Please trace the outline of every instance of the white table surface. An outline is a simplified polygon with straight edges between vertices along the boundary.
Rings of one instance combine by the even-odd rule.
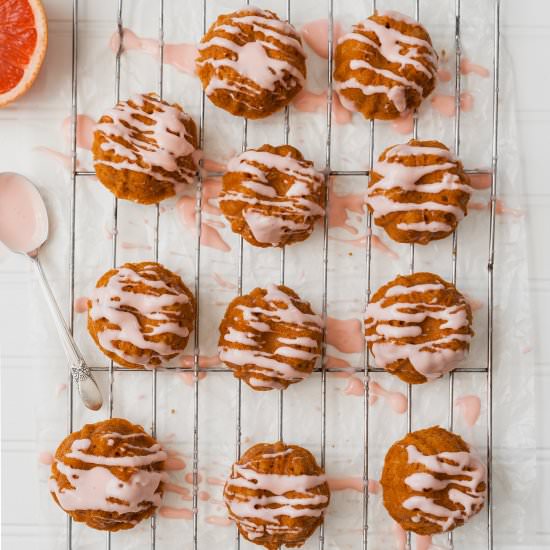
[[[550,108],[548,103],[550,79],[550,64],[548,57],[550,38],[550,0],[502,0],[502,22],[503,44],[512,59],[512,66],[503,66],[502,70],[515,72],[517,117],[526,193],[525,200],[526,216],[529,232],[529,281],[535,330],[533,351],[535,359],[537,428],[537,494],[532,503],[532,531],[522,543],[511,541],[505,548],[540,549],[550,547],[550,514],[548,510],[550,490],[550,430],[547,425],[550,414],[550,346],[548,313],[550,309],[550,252],[547,245],[550,232],[550,187],[548,183],[548,147],[550,132]],[[2,542],[7,550],[23,550],[40,548],[40,537],[48,532],[35,495],[37,485],[25,483],[25,471],[35,472],[37,460],[35,406],[30,393],[26,390],[28,382],[21,368],[24,363],[25,348],[19,355],[9,343],[14,339],[20,340],[20,333],[25,329],[24,316],[33,310],[28,287],[33,276],[25,259],[13,255],[3,258],[0,264],[0,312],[2,443],[2,486],[6,488],[6,480],[20,477],[20,492],[2,489]],[[70,9],[68,0],[50,0],[45,2],[49,14],[50,30],[53,38],[51,48],[55,48],[55,35],[70,34]],[[50,51],[48,64],[54,55],[68,62],[71,52],[61,51],[57,42],[57,51]],[[48,72],[43,70],[36,85],[37,91],[48,86]],[[0,152],[0,170],[9,169],[9,159]],[[25,507],[11,505],[22,498],[26,502]],[[2,135],[2,141],[11,137]],[[18,139],[26,139],[23,133]]]

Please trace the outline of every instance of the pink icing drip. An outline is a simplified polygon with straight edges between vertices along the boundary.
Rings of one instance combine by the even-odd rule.
[[[164,47],[163,58],[164,63],[172,66],[178,70],[187,74],[194,75],[195,71],[195,61],[198,52],[195,44],[185,43],[179,43],[175,44],[165,43]],[[148,54],[157,59],[159,58],[159,43],[157,39],[142,38],[128,28],[123,28],[123,51],[138,50]],[[116,53],[119,47],[120,40],[118,30],[111,36],[110,43],[110,47],[112,51]]]
[[[214,367],[222,364],[218,355],[214,355],[212,356],[199,356],[199,367],[203,368]],[[179,358],[181,368],[192,369],[194,366],[194,355],[184,355]]]
[[[201,221],[201,244],[205,246],[225,252],[230,251],[230,246],[223,239],[217,228],[222,224],[218,221],[202,216]],[[196,197],[184,195],[178,201],[176,207],[182,225],[193,233],[196,231],[196,218],[197,214],[195,209],[196,203]],[[202,212],[219,216],[221,213],[218,207],[211,202],[217,198],[221,188],[221,181],[218,179],[208,179],[203,182],[203,195]]]
[[[231,520],[225,517],[221,516],[212,516],[214,515],[206,517],[206,522],[213,525],[222,526],[229,526],[233,523],[232,522]]]
[[[397,550],[406,550],[407,546],[407,536],[406,532],[398,523],[394,522],[393,527],[393,532]]]
[[[190,490],[186,487],[172,483],[163,482],[163,488],[165,492],[171,492],[179,495],[185,500],[191,500],[191,494]]]
[[[162,506],[159,510],[159,515],[165,518],[170,519],[180,519],[191,520],[193,517],[193,513],[191,509],[185,508],[178,508],[167,506]]]
[[[356,376],[350,376],[347,385],[344,391],[346,395],[361,396],[364,394],[364,386],[363,381]]]
[[[330,191],[330,196],[328,216],[328,222],[329,228],[340,228],[352,234],[357,234],[357,229],[349,223],[348,211],[364,216],[366,212],[365,197],[364,193],[358,194],[353,194],[339,195],[334,190],[334,181],[329,181]]]
[[[40,146],[33,149],[34,150],[43,153],[49,156],[57,161],[62,164],[64,168],[68,170],[72,169],[72,158],[70,155],[62,153],[53,149],[44,146]],[[77,161],[77,167],[81,164]]]
[[[414,113],[409,111],[409,112],[402,113],[400,117],[392,121],[392,126],[395,131],[401,134],[408,134],[412,133],[414,125]]]
[[[482,77],[486,78],[490,75],[490,71],[486,68],[480,65],[473,63],[467,58],[462,58],[460,65],[460,70],[461,74],[466,75],[472,73],[476,74]]]
[[[203,161],[203,169],[209,172],[225,172],[225,171],[227,167],[225,163],[221,163],[213,160],[212,159],[204,158]]]
[[[314,112],[325,111],[327,106],[327,94],[326,90],[320,93],[312,92],[303,88],[293,101],[293,104],[296,109],[302,112]],[[333,93],[332,113],[336,123],[342,125],[350,123],[352,119],[352,112],[345,108],[342,104],[338,95]]]
[[[337,319],[333,317],[328,317],[326,330],[327,334],[327,344],[331,345],[343,353],[359,353],[363,351],[364,342],[363,339],[362,325],[360,319]]]
[[[95,121],[90,116],[83,114],[77,114],[76,143],[77,147],[87,150],[92,150],[93,135],[95,128]],[[72,140],[71,131],[71,126],[72,118],[67,116],[62,123],[62,131],[65,139],[69,144]]]
[[[481,406],[481,402],[479,397],[474,395],[465,395],[455,399],[454,405],[458,407],[466,424],[470,427],[474,426],[478,420],[480,415]]]
[[[184,478],[187,483],[192,484],[193,484],[193,473],[189,472],[191,473],[187,473]],[[200,473],[197,474],[197,479],[198,483],[201,483],[203,479]]]
[[[43,451],[39,453],[37,458],[39,463],[43,465],[49,465],[53,464],[54,460],[55,460],[53,454],[47,451]]]
[[[449,117],[453,117],[455,114],[455,95],[446,95],[438,94],[431,97],[431,104],[434,109],[444,116]],[[472,94],[468,92],[462,92],[460,98],[460,104],[462,112],[468,112],[472,110],[474,105],[474,98]]]
[[[206,482],[211,485],[220,486],[224,486],[225,484],[225,480],[217,477],[212,477],[212,476],[206,478]]]
[[[487,203],[478,202],[474,201],[469,201],[468,206],[469,209],[474,210],[483,210],[487,209]]]
[[[83,313],[87,312],[88,308],[88,298],[84,296],[83,297],[79,297],[74,300],[74,309],[76,313]]]
[[[391,391],[384,388],[378,383],[372,380],[369,383],[370,396],[374,399],[374,403],[378,397],[384,398],[388,403],[394,412],[401,415],[407,411],[408,403],[407,397],[403,393],[396,391]]]
[[[492,177],[491,173],[480,173],[476,174],[469,174],[471,188],[472,187],[479,190],[491,188],[492,181]]]
[[[167,471],[175,471],[184,470],[186,466],[184,460],[176,456],[169,456],[165,461],[164,469]]]
[[[514,217],[522,217],[524,214],[522,210],[508,207],[506,205],[502,199],[496,199],[496,215],[510,215]]]
[[[193,385],[195,380],[195,376],[193,372],[184,372],[182,373],[178,373],[177,376],[179,376],[183,381],[186,385],[191,386]],[[200,372],[197,377],[199,381],[204,379],[207,375],[208,374],[204,372]]]
[[[150,250],[153,248],[149,245],[147,245],[138,243],[134,243],[127,241],[122,241],[120,244],[121,248],[128,250]]]
[[[319,56],[325,59],[329,58],[328,57],[327,45],[328,41],[328,29],[329,23],[327,18],[312,21],[305,24],[301,27],[301,35],[307,45]],[[342,34],[342,29],[340,23],[337,21],[333,21],[333,45],[334,48]]]
[[[415,550],[430,550],[432,547],[432,537],[430,536],[416,535],[415,539],[416,543]]]
[[[232,290],[236,289],[236,285],[233,283],[227,280],[221,275],[218,273],[213,272],[212,275],[213,278],[219,286],[223,289],[227,289]]]
[[[332,478],[328,477],[327,481],[330,489],[332,491],[351,490],[359,492],[363,492],[364,484],[362,477],[354,477]],[[368,480],[368,492],[372,494],[378,494],[379,490],[379,484],[377,480]]]
[[[439,81],[445,83],[450,81],[452,77],[451,73],[448,69],[440,68],[437,73]]]

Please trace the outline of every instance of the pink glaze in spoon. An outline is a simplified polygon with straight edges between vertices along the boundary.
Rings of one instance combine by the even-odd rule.
[[[25,255],[31,260],[50,310],[54,319],[55,325],[70,363],[71,373],[76,383],[83,402],[88,409],[97,410],[102,407],[102,396],[94,379],[65,322],[42,268],[38,255],[40,249],[48,237],[48,218],[45,205],[40,194],[34,185],[25,177],[17,173],[5,172],[0,174],[0,240],[13,252]]]

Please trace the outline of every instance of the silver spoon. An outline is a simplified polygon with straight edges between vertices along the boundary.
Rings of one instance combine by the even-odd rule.
[[[37,188],[25,177],[17,173],[5,172],[0,174],[0,241],[13,252],[25,255],[30,259],[38,276],[39,282],[53,317],[54,322],[70,365],[71,374],[76,384],[82,401],[88,409],[97,410],[101,408],[103,400],[99,389],[65,322],[41,265],[38,254],[48,236],[48,217],[45,205]]]

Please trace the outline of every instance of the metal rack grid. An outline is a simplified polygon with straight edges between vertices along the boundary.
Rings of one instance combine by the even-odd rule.
[[[471,174],[487,174],[491,176],[487,284],[488,309],[487,320],[487,355],[485,367],[455,369],[448,377],[449,429],[453,429],[454,373],[477,373],[486,375],[487,432],[486,437],[487,450],[486,457],[488,486],[486,506],[487,524],[487,549],[493,549],[492,492],[492,451],[493,427],[492,394],[493,344],[493,307],[496,201],[498,158],[500,22],[500,0],[493,0],[494,6],[491,170],[466,170]],[[193,355],[193,440],[192,473],[193,549],[198,548],[198,511],[199,375],[201,371],[231,373],[227,367],[201,367],[199,322],[203,170],[201,168],[197,179],[196,202],[195,272],[194,286],[197,308],[194,326]],[[69,291],[69,326],[72,333],[74,327],[76,184],[78,177],[96,175],[91,171],[79,171],[77,159],[78,51],[79,0],[73,0],[72,43],[71,144],[71,180],[70,225],[71,229],[69,267],[70,280]],[[327,0],[328,32],[327,94],[325,160],[325,203],[327,212],[330,206],[329,178],[335,176],[351,176],[368,178],[374,164],[375,121],[371,120],[369,126],[370,141],[369,170],[333,170],[331,166],[333,41],[333,16],[334,0]],[[363,375],[364,390],[363,401],[364,418],[363,429],[363,513],[362,548],[366,550],[368,545],[369,401],[369,374],[387,372],[372,365],[365,343],[364,364],[352,370]],[[454,151],[457,157],[460,151],[461,79],[460,69],[461,53],[461,0],[455,0],[455,92]],[[313,370],[321,375],[321,411],[320,464],[325,467],[326,445],[326,377],[328,372],[337,372],[350,369],[325,366],[326,344],[326,332],[323,328],[321,366]],[[120,99],[120,73],[123,48],[123,0],[117,0],[116,18],[119,46],[116,53],[114,95],[117,103]],[[162,100],[163,94],[164,21],[165,7],[164,0],[158,0],[158,32],[159,54],[157,92]],[[372,230],[372,215],[367,212],[365,259],[366,274],[364,308],[368,305],[371,293]],[[325,322],[327,315],[328,263],[328,215],[323,221],[323,259],[322,317]],[[241,452],[241,423],[242,381],[236,379],[235,455],[238,460]],[[132,372],[147,372],[151,379],[151,435],[156,436],[157,410],[157,370],[132,369]],[[92,367],[91,371],[108,372],[109,382],[108,405],[109,416],[113,417],[113,400],[114,372],[129,372],[126,368],[115,366],[111,360],[109,367]],[[70,433],[74,428],[74,385],[71,377],[68,387],[67,428]],[[114,198],[112,205],[113,233],[112,262],[113,268],[117,261],[117,239],[118,199]],[[239,239],[237,285],[238,294],[242,295],[243,281],[243,257],[244,245],[242,235]],[[199,131],[199,148],[204,149],[205,95],[203,90],[200,100]],[[158,262],[159,246],[160,208],[156,205],[153,254],[154,260]],[[452,234],[452,282],[456,283],[458,245],[458,232]],[[277,438],[283,440],[283,390],[279,390],[277,424]],[[412,385],[407,386],[407,430],[412,431]],[[283,136],[285,145],[289,140],[290,124],[289,107],[285,108],[284,115]],[[68,550],[73,550],[72,518],[67,516],[66,533]],[[285,249],[281,248],[279,284],[285,282]],[[248,120],[243,118],[241,147],[243,151],[247,148]],[[156,523],[154,515],[151,520],[150,549],[156,549]],[[207,31],[206,11],[207,0],[201,0],[202,33]],[[409,271],[414,274],[415,262],[415,246],[411,243],[409,255]],[[415,20],[420,20],[420,0],[413,0]],[[319,549],[324,549],[324,523],[319,528]],[[291,0],[285,0],[285,18],[290,21]],[[417,120],[415,116],[412,137],[418,138]],[[106,534],[106,547],[111,549],[111,533]],[[235,540],[235,547],[240,549],[240,536],[237,530]],[[411,549],[411,532],[407,536],[406,549]],[[448,532],[448,542],[453,549],[453,533]],[[371,0],[372,11],[377,10],[377,0]],[[169,366],[167,370],[180,370]]]

